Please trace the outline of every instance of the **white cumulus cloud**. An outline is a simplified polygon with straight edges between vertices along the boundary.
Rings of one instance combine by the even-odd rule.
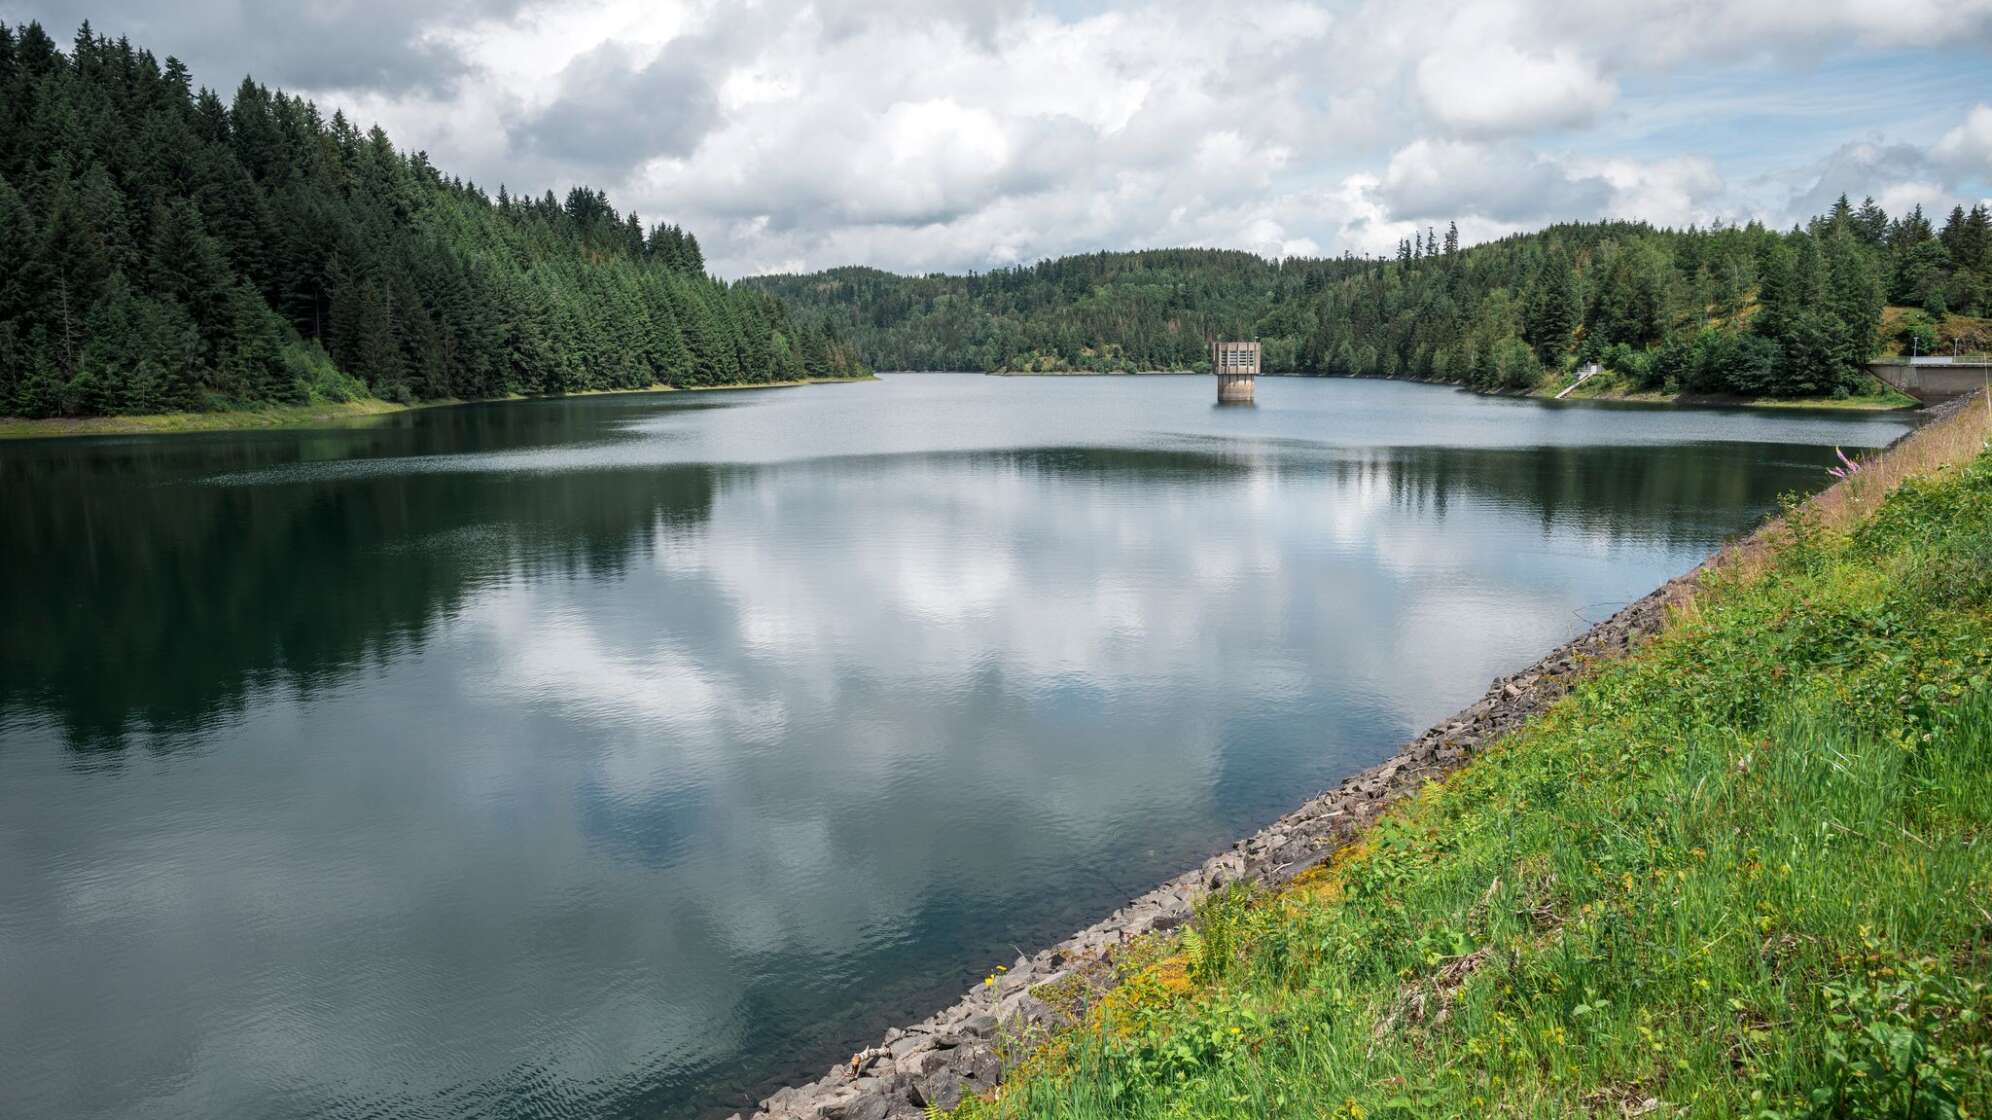
[[[1507,43],[1462,43],[1425,57],[1416,68],[1419,93],[1437,122],[1464,134],[1477,136],[1510,135],[1591,122],[1613,103],[1617,85],[1571,48],[1559,48],[1544,54],[1529,53]]]
[[[1968,172],[1981,174],[1992,171],[1992,106],[1982,103],[1973,107],[1964,122],[1946,132],[1935,146],[1933,153],[1938,160],[1950,166]]]
[[[197,80],[228,91],[245,71],[373,124],[452,174],[534,195],[583,183],[606,189],[620,209],[690,227],[722,276],[864,264],[905,271],[980,268],[1108,248],[1222,245],[1273,254],[1385,252],[1423,226],[1457,220],[1467,241],[1554,221],[1620,217],[1674,224],[1722,219],[1803,220],[1841,193],[1929,206],[1992,195],[1992,113],[1981,76],[1992,47],[1992,0],[1630,0],[1607,6],[1533,0],[1237,0],[1222,6],[1178,0],[455,0],[433,5],[189,0],[166,8],[124,0],[0,0],[0,21],[42,20],[62,37],[81,20],[194,63]]]

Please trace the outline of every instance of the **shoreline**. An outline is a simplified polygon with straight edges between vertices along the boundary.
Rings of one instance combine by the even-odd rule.
[[[1743,408],[1782,410],[1810,410],[1881,413],[1926,411],[1921,403],[1900,393],[1838,399],[1827,397],[1785,398],[1732,396],[1719,394],[1665,393],[1654,391],[1636,391],[1589,393],[1577,392],[1559,399],[1555,394],[1561,387],[1520,390],[1474,389],[1463,382],[1409,377],[1384,377],[1365,375],[1301,374],[1274,374],[1261,376],[1296,377],[1336,377],[1349,380],[1375,380],[1446,386],[1483,396],[1533,400],[1562,404],[1597,403],[1660,407]]]
[[[799,1120],[821,1116],[912,1120],[930,1103],[944,1112],[962,1099],[994,1090],[1017,1039],[1037,1040],[1078,1022],[1085,1004],[1112,985],[1112,953],[1146,935],[1176,929],[1189,921],[1200,898],[1237,882],[1276,888],[1325,862],[1359,835],[1385,808],[1465,764],[1479,751],[1539,714],[1570,690],[1589,662],[1621,655],[1660,630],[1668,610],[1688,595],[1693,582],[1721,553],[1559,646],[1523,670],[1494,680],[1480,699],[1427,729],[1383,761],[1350,776],[1195,867],[1132,899],[1105,918],[1050,947],[1022,957],[954,1003],[917,1023],[888,1029],[878,1044],[860,1051],[815,1081],[778,1089],[727,1120]],[[937,1080],[953,1084],[952,1094],[929,1089]]]
[[[1891,390],[1876,394],[1843,398],[1784,398],[1682,393],[1669,395],[1658,391],[1611,389],[1588,394],[1579,386],[1569,396],[1558,398],[1550,388],[1537,389],[1522,395],[1544,400],[1610,402],[1717,407],[1877,412],[1917,411],[1925,407],[1913,398]]]
[[[1192,370],[1149,370],[1123,371],[979,371],[985,376],[1027,378],[1049,378],[1134,377],[1203,376],[1212,375]]]
[[[1260,373],[1265,378],[1383,381],[1450,387],[1483,396],[1528,399],[1561,403],[1617,403],[1631,405],[1720,408],[1743,408],[1880,413],[1918,411],[1924,408],[1917,400],[1895,392],[1834,400],[1828,397],[1794,398],[1746,397],[1711,394],[1678,393],[1670,395],[1655,391],[1612,391],[1588,394],[1580,391],[1559,399],[1551,389],[1507,390],[1473,389],[1463,382],[1413,377],[1390,377],[1371,375],[1295,373]],[[1195,370],[1123,370],[1119,371],[982,371],[984,376],[1015,378],[1058,378],[1212,376]]]
[[[324,402],[199,412],[183,412],[117,416],[30,418],[0,417],[0,440],[25,440],[101,436],[129,436],[343,428],[365,426],[386,417],[439,408],[524,401],[544,401],[580,397],[789,388],[823,384],[840,384],[877,380],[875,373],[855,376],[678,387],[660,384],[634,389],[593,389],[546,395],[517,394],[468,400],[444,399],[402,404],[371,398],[347,402]]]
[[[878,1044],[859,1051],[815,1081],[779,1088],[728,1120],[796,1120],[836,1116],[849,1120],[913,1120],[931,1107],[945,1113],[966,1098],[990,1092],[1000,1084],[1006,1064],[1083,1018],[1087,1006],[1114,985],[1113,953],[1139,938],[1184,926],[1203,897],[1236,883],[1276,888],[1327,862],[1355,841],[1386,808],[1467,764],[1476,754],[1546,711],[1582,679],[1592,663],[1625,655],[1664,629],[1672,612],[1691,603],[1706,573],[1748,569],[1757,562],[1784,521],[1776,516],[1514,674],[1495,679],[1479,700],[1423,731],[1382,762],[1354,774],[1195,867],[1134,898],[1102,920],[1035,954],[1022,955],[955,1002],[918,1023],[887,1029]],[[1882,454],[1893,455],[1969,407],[1989,407],[1975,394],[1928,409],[1930,420],[1890,444]],[[1816,510],[1844,503],[1844,480],[1813,495],[1804,506]]]

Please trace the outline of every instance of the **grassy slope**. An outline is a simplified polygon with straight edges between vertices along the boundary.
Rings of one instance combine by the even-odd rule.
[[[370,398],[349,402],[326,402],[298,405],[270,405],[210,412],[68,418],[32,419],[0,417],[0,439],[152,434],[334,427],[371,421],[379,417],[416,409],[466,403],[457,401],[435,401],[406,406]],[[874,379],[870,374],[862,377],[813,379],[700,386],[685,390],[659,385],[646,390],[588,390],[565,395],[582,396],[634,393],[776,388]],[[506,400],[540,399],[515,396]]]
[[[1698,397],[1680,393],[1672,394],[1636,388],[1614,373],[1608,372],[1594,376],[1575,388],[1564,400],[1608,400],[1656,403],[1712,403],[1765,408],[1844,409],[1881,411],[1920,408],[1915,399],[1878,383],[1874,392],[1840,399],[1826,398],[1786,398]],[[1571,378],[1560,374],[1549,377],[1529,395],[1552,398],[1570,384]]]
[[[1967,316],[1953,313],[1934,321],[1939,341],[1932,352],[1940,355],[1953,353],[1952,343],[1956,344],[1955,352],[1963,356],[1984,356],[1992,339],[1992,318]],[[1884,340],[1883,354],[1899,357],[1907,353],[1900,332],[1905,321],[1913,317],[1930,319],[1921,309],[1892,305],[1884,308],[1880,333]]]
[[[1207,899],[1192,933],[1135,947],[1119,962],[1123,983],[1088,1011],[1084,1027],[1036,1050],[995,1100],[964,1104],[962,1114],[1062,1117],[1793,1116],[1987,1116],[1992,1103],[1992,689],[1992,458],[1984,403],[1795,513],[1708,578],[1666,633],[1626,660],[1605,665],[1546,717],[1388,815],[1363,841],[1279,894]],[[1899,476],[1925,472],[1881,502]]]
[[[297,405],[273,405],[213,412],[33,419],[0,416],[0,438],[38,438],[70,436],[137,434],[165,434],[215,431],[334,426],[406,411],[411,407],[369,398],[350,402],[325,402]]]

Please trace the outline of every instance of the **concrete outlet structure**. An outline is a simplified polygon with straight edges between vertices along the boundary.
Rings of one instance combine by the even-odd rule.
[[[1255,378],[1260,372],[1261,348],[1258,342],[1221,341],[1212,343],[1212,362],[1218,385],[1218,403],[1251,403],[1254,399]]]
[[[1897,359],[1878,361],[1869,364],[1868,369],[1883,382],[1925,404],[1936,403],[1965,395],[1992,382],[1992,361],[1943,357],[1922,357],[1911,359]]]

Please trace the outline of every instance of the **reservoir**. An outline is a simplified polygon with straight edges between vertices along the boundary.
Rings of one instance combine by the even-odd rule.
[[[1209,377],[1020,378],[901,373],[872,383],[777,390],[589,397],[421,410],[339,430],[0,442],[0,1116],[87,1118],[687,1118],[739,1106],[772,1078],[817,1073],[893,1024],[932,1012],[999,963],[1071,932],[1336,782],[1763,519],[1782,493],[1822,489],[1834,452],[1885,445],[1912,422],[1903,416],[1557,404],[1391,382],[1260,378],[1254,407],[1215,408]]]

